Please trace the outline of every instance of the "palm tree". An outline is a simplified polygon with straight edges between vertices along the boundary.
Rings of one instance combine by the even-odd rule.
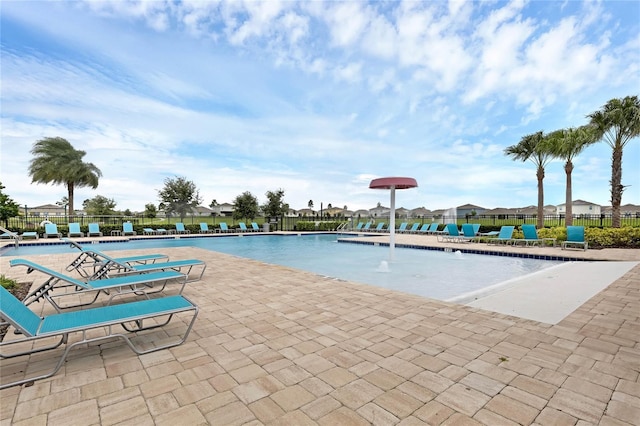
[[[622,163],[623,149],[630,139],[640,135],[640,101],[637,96],[628,96],[624,98],[611,99],[600,110],[588,115],[590,122],[595,128],[597,140],[603,140],[613,149],[612,158],[611,191],[612,215],[612,227],[620,228],[620,207],[625,186],[622,185]]]
[[[545,174],[545,166],[552,157],[549,147],[549,142],[541,131],[525,136],[524,136],[518,144],[507,147],[504,151],[505,155],[512,157],[513,160],[519,160],[523,162],[529,160],[535,164],[537,168],[538,205],[537,208],[537,228],[544,228],[544,196],[543,181]]]
[[[29,173],[32,178],[32,183],[44,183],[63,184],[68,190],[68,203],[70,215],[74,213],[74,191],[76,187],[86,187],[97,188],[99,179],[102,175],[100,170],[92,163],[85,163],[81,160],[87,152],[81,150],[77,150],[65,139],[58,137],[52,138],[48,137],[38,141],[34,144],[31,152],[34,156],[29,165]]]
[[[553,156],[565,160],[564,168],[566,175],[566,192],[565,203],[566,207],[565,218],[565,226],[571,226],[573,222],[572,203],[572,183],[573,159],[579,154],[588,146],[596,142],[595,132],[591,126],[587,125],[576,128],[563,129],[555,131],[548,135],[549,147]]]

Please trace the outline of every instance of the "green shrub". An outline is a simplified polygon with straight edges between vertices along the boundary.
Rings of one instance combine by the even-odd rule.
[[[10,290],[16,287],[17,285],[17,281],[6,277],[5,275],[0,275],[0,286],[1,284],[4,289]]]
[[[626,227],[620,228],[585,228],[585,238],[589,244],[590,247],[611,248],[640,248],[640,228]]]

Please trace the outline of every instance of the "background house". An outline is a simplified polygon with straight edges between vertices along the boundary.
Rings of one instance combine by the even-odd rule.
[[[456,207],[457,217],[462,218],[466,217],[467,215],[471,216],[475,215],[479,215],[483,214],[486,209],[482,207],[471,204],[467,204]]]
[[[210,209],[210,213],[214,213],[217,216],[233,216],[234,206],[235,205],[227,203],[223,203],[215,206]]]
[[[369,216],[374,219],[389,218],[390,213],[390,209],[391,208],[380,205],[369,210]]]
[[[32,216],[41,217],[45,218],[51,216],[55,216],[64,217],[66,212],[65,207],[54,204],[46,204],[39,206],[33,207],[29,207],[25,206],[25,208],[27,215]]]
[[[191,215],[196,216],[211,216],[214,211],[214,210],[204,206],[197,206],[197,207],[193,209]]]
[[[601,213],[601,206],[597,204],[582,200],[574,200],[572,203],[572,213],[574,216],[585,215],[595,215],[599,216]],[[562,203],[556,207],[556,212],[561,215],[566,214],[566,203]]]
[[[632,204],[628,204],[620,206],[620,212],[622,217],[633,217],[640,218],[640,206]],[[601,212],[608,215],[612,214],[612,206],[607,206],[605,207],[601,207]]]
[[[369,210],[362,209],[358,209],[360,210],[357,210],[352,213],[352,217],[356,218],[365,219],[369,219],[370,215]]]
[[[409,215],[410,218],[417,218],[415,219],[422,218],[428,218],[432,217],[432,212],[424,207],[421,207],[410,210]]]

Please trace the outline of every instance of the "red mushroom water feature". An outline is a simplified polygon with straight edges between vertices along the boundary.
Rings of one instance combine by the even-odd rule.
[[[389,226],[390,240],[390,259],[393,259],[395,244],[395,189],[406,189],[418,187],[417,181],[413,178],[405,177],[386,177],[372,180],[369,186],[370,189],[386,189],[390,190],[390,222]]]

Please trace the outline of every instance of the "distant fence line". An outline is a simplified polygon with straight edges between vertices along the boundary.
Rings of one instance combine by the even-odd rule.
[[[90,223],[97,223],[121,228],[123,222],[130,222],[135,225],[155,227],[174,224],[181,221],[178,217],[160,217],[152,218],[136,216],[99,216],[77,215],[72,217],[66,216],[27,216],[21,215],[8,220],[8,228],[19,230],[35,230],[41,228],[43,221],[49,221],[58,225],[65,226],[70,222],[78,222],[82,226],[86,226]],[[484,214],[460,217],[443,215],[416,217],[412,218],[402,217],[396,217],[396,226],[403,222],[412,224],[417,222],[421,224],[434,222],[443,223],[478,223],[485,226],[496,227],[507,225],[537,224],[537,216],[520,214],[485,215]],[[318,215],[294,217],[284,216],[273,218],[258,217],[252,220],[261,225],[266,222],[270,223],[271,230],[280,230],[291,231],[296,229],[297,221],[335,221],[348,222],[354,227],[360,222],[389,222],[389,217],[353,217]],[[588,227],[611,227],[612,219],[611,214],[589,215],[583,214],[573,216],[573,224]],[[225,221],[229,226],[236,226],[241,220],[235,220],[230,217],[222,216],[186,216],[182,221],[186,225],[196,225],[204,221],[209,225],[215,225]],[[544,215],[544,223],[546,227],[564,226],[565,222],[564,215]],[[626,215],[622,214],[621,219],[621,226],[640,227],[640,214]]]

